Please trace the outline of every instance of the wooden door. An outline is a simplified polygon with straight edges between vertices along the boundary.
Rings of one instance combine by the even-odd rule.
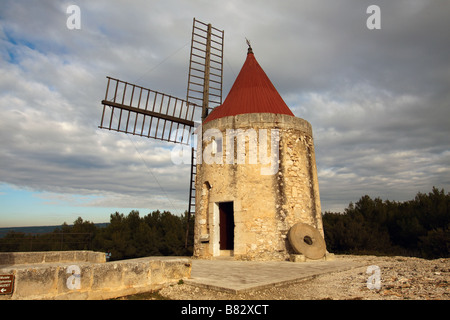
[[[220,225],[220,250],[234,250],[234,217],[233,202],[225,202],[219,203]]]

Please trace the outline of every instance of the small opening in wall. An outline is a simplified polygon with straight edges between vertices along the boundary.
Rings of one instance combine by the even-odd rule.
[[[220,250],[234,250],[234,227],[235,229],[234,220],[234,207],[233,202],[220,202],[219,205],[219,215],[220,237]]]
[[[306,244],[311,245],[313,244],[312,238],[309,236],[305,236],[303,240]]]

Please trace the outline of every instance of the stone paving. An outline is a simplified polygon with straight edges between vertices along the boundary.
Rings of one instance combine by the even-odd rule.
[[[327,261],[314,261],[300,262],[296,263],[287,261],[239,261],[216,259],[218,260],[202,260],[192,259],[192,265],[191,278],[185,281],[186,284],[229,292],[238,293],[250,290],[259,289],[298,282],[321,274],[347,270],[361,266],[363,264],[353,261],[341,261],[337,260]]]

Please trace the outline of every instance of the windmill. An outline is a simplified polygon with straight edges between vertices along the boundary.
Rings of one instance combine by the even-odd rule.
[[[105,98],[102,102],[103,110],[99,128],[135,135],[178,144],[190,145],[192,135],[195,129],[195,121],[199,122],[205,119],[210,110],[222,103],[223,58],[224,32],[194,18],[193,23],[186,100],[107,76],[107,82]],[[191,152],[191,163],[189,201],[187,212],[187,226],[185,248],[187,244],[190,217],[195,211],[195,198],[196,152],[193,146]]]

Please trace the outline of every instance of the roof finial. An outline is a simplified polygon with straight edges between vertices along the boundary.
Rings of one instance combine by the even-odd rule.
[[[248,46],[248,54],[251,53],[253,54],[253,51],[249,40],[246,38],[246,42]]]

